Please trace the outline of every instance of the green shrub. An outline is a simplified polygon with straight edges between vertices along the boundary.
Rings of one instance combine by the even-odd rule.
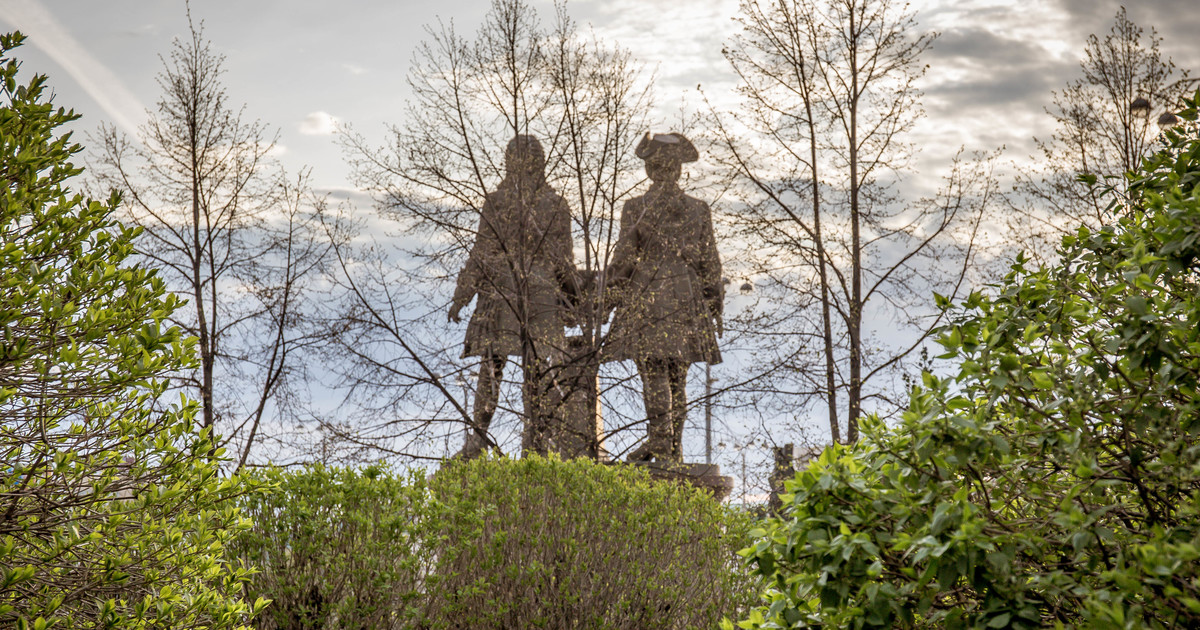
[[[1114,201],[1114,226],[1064,239],[1060,264],[1031,271],[1020,258],[990,299],[976,293],[961,307],[939,340],[960,366],[954,380],[925,376],[899,426],[889,429],[877,421],[864,423],[864,440],[853,448],[833,447],[789,485],[786,516],[755,532],[758,541],[742,553],[770,583],[763,605],[738,626],[745,628],[831,627],[846,628],[1157,628],[1200,627],[1200,315],[1200,138],[1192,99],[1180,125],[1165,133],[1165,147],[1131,175],[1131,198]]]
[[[242,491],[237,480],[221,479],[213,435],[194,432],[195,403],[165,406],[166,376],[194,365],[194,345],[165,322],[180,303],[151,271],[128,263],[136,231],[119,225],[111,215],[119,200],[92,201],[69,191],[70,180],[81,172],[69,159],[81,149],[59,128],[77,116],[48,102],[45,76],[34,76],[26,85],[17,83],[18,63],[8,53],[23,40],[20,34],[0,35],[0,327],[0,628],[232,628],[248,619],[251,609],[237,597],[245,571],[223,567],[223,546],[241,522],[231,497]]]
[[[580,461],[567,462],[534,457],[521,460],[485,459],[448,464],[426,483],[421,477],[399,477],[374,467],[362,473],[316,467],[294,472],[266,471],[262,476],[277,488],[265,497],[248,499],[246,508],[256,523],[238,547],[243,558],[261,569],[252,581],[251,596],[276,600],[259,621],[263,628],[713,628],[723,615],[738,614],[754,600],[749,576],[739,568],[734,551],[744,543],[746,517],[726,510],[706,495],[681,485],[653,482],[640,471]]]
[[[676,484],[652,481],[640,470],[607,466],[583,460],[568,462],[533,457],[520,460],[478,460],[452,464],[433,479],[432,488],[444,508],[437,528],[443,542],[436,571],[433,607],[438,628],[712,628],[724,615],[735,614],[752,599],[749,578],[736,566],[734,552],[744,542],[745,516],[728,511],[702,492]]]
[[[423,610],[408,610],[423,603],[421,595],[436,550],[422,530],[428,522],[432,505],[422,476],[399,477],[375,466],[359,472],[316,465],[297,470],[264,469],[255,475],[270,486],[270,490],[245,497],[243,509],[255,526],[241,536],[233,551],[243,564],[259,568],[248,589],[248,597],[274,600],[258,620],[259,627],[282,629],[337,628],[354,629],[411,627],[411,620],[423,617]]]

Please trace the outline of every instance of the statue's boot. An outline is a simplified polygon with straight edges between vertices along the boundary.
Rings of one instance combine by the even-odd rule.
[[[627,461],[637,462],[671,460],[672,452],[673,419],[671,413],[671,400],[672,396],[666,366],[654,361],[647,361],[638,364],[639,372],[642,378],[644,408],[647,415],[648,428],[646,441],[637,449],[627,457]]]
[[[481,456],[489,446],[485,436],[497,406],[500,380],[505,361],[504,357],[489,356],[484,357],[480,365],[480,374],[472,422],[462,448],[451,458],[467,460]]]
[[[536,365],[526,371],[526,382],[522,389],[525,414],[522,438],[522,453],[545,456],[557,446],[556,432],[561,431],[564,424],[562,397],[557,383],[544,365]]]
[[[640,446],[627,456],[626,461],[632,462],[665,461],[672,461],[671,418],[665,414],[658,414],[650,419],[647,439]]]

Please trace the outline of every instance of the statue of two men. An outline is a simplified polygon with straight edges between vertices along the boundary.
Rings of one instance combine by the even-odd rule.
[[[645,194],[628,200],[623,207],[618,242],[605,276],[609,288],[604,300],[615,309],[603,356],[608,360],[634,360],[641,377],[648,428],[646,441],[627,458],[631,461],[681,461],[682,433],[686,412],[686,376],[692,362],[720,363],[717,339],[721,334],[724,293],[720,263],[708,205],[683,193],[678,184],[683,164],[699,159],[697,149],[680,133],[645,135],[636,150],[652,183]],[[571,244],[569,210],[564,200],[545,183],[543,150],[533,137],[517,136],[506,150],[506,177],[496,192],[486,197],[476,241],[457,285],[449,319],[458,322],[458,313],[476,294],[480,298],[469,325],[463,356],[482,357],[472,431],[459,455],[472,458],[487,446],[487,429],[496,407],[500,377],[507,355],[522,356],[526,379],[523,390],[528,420],[524,447],[543,453],[548,426],[561,408],[554,371],[565,359],[564,327],[576,284]]]

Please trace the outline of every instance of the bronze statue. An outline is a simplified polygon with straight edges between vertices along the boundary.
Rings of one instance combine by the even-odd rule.
[[[490,443],[487,433],[497,405],[502,372],[508,356],[521,356],[524,381],[522,392],[526,425],[523,437],[523,449],[546,452],[546,438],[560,406],[555,399],[555,374],[565,351],[566,302],[574,288],[574,268],[569,211],[566,201],[545,182],[545,157],[540,143],[532,136],[518,135],[508,144],[505,155],[506,176],[495,192],[486,195],[475,240],[464,269],[459,274],[448,319],[460,322],[459,311],[478,295],[476,307],[467,327],[463,356],[481,356],[478,384],[471,430],[457,457],[477,457]]]
[[[678,185],[683,163],[698,160],[698,151],[682,134],[645,135],[636,149],[636,155],[645,161],[646,173],[653,183],[644,195],[628,200],[622,209],[620,234],[607,275],[615,311],[605,355],[612,360],[635,360],[643,385],[643,397],[648,425],[646,441],[626,458],[630,461],[682,461],[682,432],[686,415],[686,376],[689,365],[696,362],[719,363],[721,359],[716,338],[721,335],[724,294],[719,254],[716,247],[709,206],[702,201],[684,194]]]

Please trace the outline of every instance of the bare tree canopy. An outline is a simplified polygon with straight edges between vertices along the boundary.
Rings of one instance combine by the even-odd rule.
[[[934,291],[953,297],[967,290],[983,214],[996,185],[987,160],[952,159],[941,190],[928,198],[909,199],[903,190],[914,148],[904,139],[923,112],[916,83],[924,71],[919,59],[936,35],[922,32],[907,5],[889,0],[771,1],[746,0],[740,8],[742,31],[723,50],[739,77],[743,105],[737,112],[713,114],[718,159],[733,177],[734,194],[745,207],[728,221],[744,245],[739,262],[757,280],[758,308],[743,314],[737,325],[758,338],[755,365],[760,366],[746,397],[765,409],[773,403],[792,409],[819,401],[825,405],[832,440],[856,441],[858,417],[868,411],[888,413],[900,407],[903,395],[900,378],[939,319],[930,302]]]
[[[305,173],[290,179],[269,156],[275,141],[261,122],[243,122],[242,111],[231,106],[221,81],[224,57],[212,51],[200,25],[191,24],[187,39],[176,41],[157,80],[163,96],[134,140],[109,125],[102,126],[92,174],[98,186],[122,193],[121,217],[141,230],[137,252],[158,268],[171,289],[188,299],[188,305],[175,313],[171,322],[199,340],[200,367],[180,375],[180,382],[201,401],[200,423],[223,435],[223,443],[234,448],[239,466],[246,464],[254,449],[272,441],[277,453],[285,424],[261,432],[264,421],[298,418],[308,411],[303,396],[310,375],[300,354],[326,333],[309,324],[306,313],[329,246],[316,216],[323,202],[311,194]]]
[[[1082,174],[1114,186],[1124,196],[1128,190],[1123,174],[1135,169],[1153,145],[1160,130],[1160,115],[1180,106],[1187,91],[1187,70],[1179,71],[1170,57],[1164,59],[1160,51],[1161,38],[1152,27],[1149,33],[1129,19],[1123,6],[1117,13],[1109,33],[1102,37],[1089,35],[1080,66],[1082,75],[1054,94],[1053,103],[1046,111],[1056,120],[1058,129],[1049,139],[1037,140],[1039,155],[1034,156],[1033,166],[1019,171],[1009,202],[1013,212],[1008,229],[1016,247],[1023,249],[1036,261],[1046,262],[1062,238],[1082,225],[1094,230],[1113,221],[1109,208],[1112,200],[1101,196],[1097,188],[1079,179]]]

